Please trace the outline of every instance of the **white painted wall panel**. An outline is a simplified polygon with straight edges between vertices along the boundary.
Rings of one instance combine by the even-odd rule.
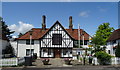
[[[39,52],[40,48],[39,47],[39,40],[34,40],[34,45],[31,45],[31,48],[30,45],[26,45],[26,40],[18,40],[18,57],[22,57],[26,56],[26,49],[34,49],[34,53],[37,53],[38,58],[40,54]]]

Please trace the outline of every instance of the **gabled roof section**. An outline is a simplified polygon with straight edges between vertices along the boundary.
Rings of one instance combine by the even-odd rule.
[[[107,41],[111,41],[120,39],[120,28],[116,30],[110,35],[110,36]]]
[[[79,35],[78,34],[78,29],[74,29],[70,30],[71,29],[66,29],[66,30],[69,34],[70,35],[71,35],[74,40],[78,40]],[[84,40],[89,40],[90,35],[89,34],[85,32],[84,34]],[[84,29],[80,29],[80,34],[82,34],[83,30]],[[83,34],[81,37],[80,35],[80,40],[83,40]]]
[[[46,34],[48,32],[57,24],[61,26],[63,30],[67,33],[70,38],[73,39],[71,36],[60,23],[59,21],[56,21],[53,25],[43,36],[43,38]],[[42,38],[42,37],[41,36],[41,38]]]
[[[47,27],[46,30],[42,30],[42,28],[33,28],[30,30],[33,30],[32,35],[32,39],[36,39],[36,40],[42,37],[49,29]],[[18,38],[16,38],[20,40],[21,38],[21,40],[24,39],[30,39],[30,34],[31,33],[27,32],[25,34]]]
[[[32,35],[32,39],[38,40],[45,36],[45,34],[49,31],[57,24],[59,24],[62,28],[72,39],[77,40],[78,40],[78,29],[72,29],[72,30],[70,29],[66,29],[61,25],[59,21],[56,21],[51,28],[47,28],[44,30],[41,29],[43,28],[32,28],[33,32]],[[16,39],[19,40],[30,39],[30,34],[31,33],[27,32],[25,34],[18,38]],[[85,32],[84,35],[84,40],[89,40],[89,36],[91,36],[89,34]],[[80,30],[80,34],[81,34],[83,30],[81,28]],[[83,40],[83,36],[81,36],[80,39]]]

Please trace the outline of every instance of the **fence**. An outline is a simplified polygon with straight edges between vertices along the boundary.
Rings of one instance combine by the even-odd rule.
[[[111,64],[113,65],[120,64],[120,58],[116,57],[115,57],[111,59]]]
[[[22,58],[12,58],[0,59],[0,66],[16,66],[25,62],[25,60],[22,56]]]
[[[120,64],[120,58],[116,57],[112,57],[114,58],[111,58],[111,63],[109,64],[113,65],[117,65]],[[97,65],[99,65],[98,61],[96,57],[94,57],[92,63],[92,64]]]

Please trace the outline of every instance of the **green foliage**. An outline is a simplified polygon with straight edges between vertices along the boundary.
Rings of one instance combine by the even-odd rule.
[[[111,60],[111,58],[112,56],[103,51],[98,51],[100,52],[96,52],[95,55],[99,61],[97,61],[101,64],[99,65],[105,65],[110,64]]]
[[[10,30],[3,20],[4,19],[0,17],[0,25],[1,25],[0,29],[2,29],[2,34],[4,34],[8,39],[12,38],[11,34],[15,32],[14,31],[10,31]]]
[[[92,44],[99,45],[106,45],[106,42],[109,37],[114,29],[113,27],[109,27],[110,24],[108,23],[104,23],[100,25],[99,25],[97,30],[96,33],[92,39]]]
[[[93,53],[97,52],[102,51],[102,48],[98,45],[92,47],[95,47],[93,48],[95,49],[90,52]]]
[[[118,45],[116,49],[115,54],[116,57],[120,57],[120,44],[118,42]]]
[[[6,54],[14,54],[14,48],[10,45],[6,47],[6,49],[1,53]]]
[[[104,44],[103,38],[100,36],[94,36],[92,39],[92,43],[96,45],[100,45]]]
[[[104,47],[100,47],[100,45],[93,46],[94,48],[95,49],[91,51],[91,53],[95,53],[101,51],[105,51],[105,47],[106,49],[105,45]]]

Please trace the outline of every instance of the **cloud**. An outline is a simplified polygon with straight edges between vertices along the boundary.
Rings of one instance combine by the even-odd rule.
[[[106,12],[107,10],[107,9],[100,7],[98,7],[99,11],[102,12]]]
[[[79,16],[82,17],[88,17],[89,15],[89,11],[83,11],[79,13]]]
[[[21,21],[19,21],[17,26],[17,24],[15,24],[8,26],[9,29],[13,31],[16,31],[14,32],[19,34],[20,33],[24,33],[28,31],[35,26],[33,26],[33,25],[25,23]]]

